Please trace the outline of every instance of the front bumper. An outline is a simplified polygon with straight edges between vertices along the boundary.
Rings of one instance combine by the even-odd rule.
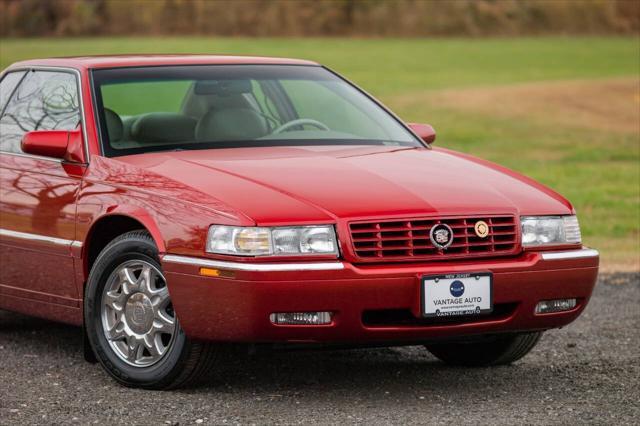
[[[356,344],[415,343],[483,334],[542,330],[564,326],[578,317],[588,302],[597,278],[599,259],[597,251],[585,248],[566,252],[526,252],[515,258],[414,264],[357,265],[341,262],[275,264],[271,263],[218,262],[214,260],[170,255],[162,256],[162,263],[176,314],[187,335],[193,339],[224,342],[278,342]],[[420,314],[420,277],[424,275],[490,271],[493,275],[494,313],[484,316],[443,320],[422,318]],[[307,312],[312,311],[333,311],[333,321],[330,325],[301,326],[274,325],[270,320],[270,314],[277,312]],[[577,298],[577,306],[570,311],[548,314],[534,314],[534,308],[540,300]],[[200,267],[208,267],[223,271],[226,277],[207,277],[200,275]]]

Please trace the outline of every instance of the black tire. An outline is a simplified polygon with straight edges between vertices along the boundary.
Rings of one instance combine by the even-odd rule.
[[[84,305],[84,318],[87,335],[91,348],[102,366],[114,379],[125,386],[161,390],[175,388],[191,384],[198,379],[206,377],[205,373],[211,370],[216,358],[216,348],[209,344],[190,342],[177,322],[171,346],[156,364],[145,367],[135,366],[128,364],[120,358],[109,344],[104,334],[100,307],[104,288],[112,272],[125,261],[140,260],[150,263],[160,270],[161,266],[158,260],[158,252],[153,240],[146,231],[132,231],[119,236],[108,244],[98,256],[91,269],[85,290]]]
[[[427,350],[440,360],[449,365],[472,367],[483,367],[509,364],[520,359],[530,352],[540,339],[542,332],[535,332],[533,333],[499,336],[489,340],[480,342],[466,342],[444,343],[426,345]]]

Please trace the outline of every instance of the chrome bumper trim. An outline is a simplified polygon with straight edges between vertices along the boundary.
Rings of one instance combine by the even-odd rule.
[[[595,257],[599,257],[599,251],[592,249],[588,249],[584,249],[567,251],[555,252],[545,252],[541,253],[542,259],[545,260],[560,260],[582,258]]]
[[[163,262],[167,262],[181,264],[230,270],[257,272],[301,271],[340,270],[345,268],[343,262],[325,262],[303,263],[246,263],[221,261],[174,255],[165,255],[162,259]]]

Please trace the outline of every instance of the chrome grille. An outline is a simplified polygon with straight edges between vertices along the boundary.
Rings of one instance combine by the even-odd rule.
[[[350,223],[349,226],[354,253],[357,258],[368,261],[441,259],[475,257],[485,257],[507,255],[517,252],[519,248],[519,233],[516,218],[512,216],[474,216],[472,217],[416,218],[404,220],[392,220],[357,222]],[[434,246],[429,237],[431,228],[440,223],[446,223],[453,231],[453,242],[449,247],[443,250]],[[490,233],[484,238],[478,237],[474,229],[475,223],[481,220],[488,224]]]

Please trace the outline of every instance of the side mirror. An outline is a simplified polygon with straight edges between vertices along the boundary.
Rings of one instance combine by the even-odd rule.
[[[22,152],[34,155],[63,159],[74,162],[82,162],[82,134],[80,128],[73,130],[39,130],[27,132],[23,137],[21,143]]]
[[[431,125],[427,124],[412,123],[408,123],[409,128],[426,143],[430,145],[435,141],[436,137],[436,133],[434,129]]]

